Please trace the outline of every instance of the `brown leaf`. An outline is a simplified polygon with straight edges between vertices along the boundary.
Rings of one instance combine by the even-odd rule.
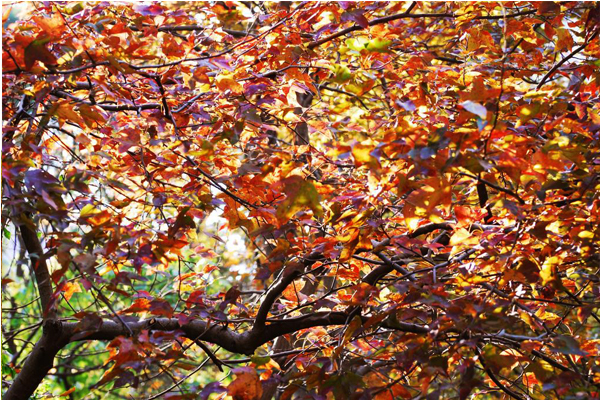
[[[25,48],[24,53],[25,65],[25,69],[29,71],[35,65],[35,61],[39,61],[43,63],[47,66],[57,66],[57,58],[46,48],[45,44],[49,42],[49,38],[43,38],[41,39],[37,39],[33,41]]]
[[[555,2],[551,1],[541,1],[537,3],[536,2],[537,6],[538,14],[555,14],[560,13],[561,9],[560,5]]]

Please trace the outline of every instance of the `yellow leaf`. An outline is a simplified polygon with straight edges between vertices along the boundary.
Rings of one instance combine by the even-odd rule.
[[[420,217],[416,215],[416,208],[413,204],[407,203],[404,208],[403,211],[404,218],[406,226],[408,227],[410,231],[414,231],[418,226],[421,218]]]
[[[100,211],[91,204],[86,204],[80,211],[80,217],[86,217],[99,213]]]
[[[542,280],[542,285],[552,284],[553,287],[558,288],[562,288],[562,282],[558,276],[558,266],[561,261],[559,257],[554,256],[546,258],[542,266],[540,273],[540,277]]]

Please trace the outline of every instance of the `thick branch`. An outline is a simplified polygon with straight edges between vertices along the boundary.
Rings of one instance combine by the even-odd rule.
[[[43,249],[35,231],[25,222],[21,222],[19,226],[23,242],[31,260],[31,266],[35,276],[40,297],[44,319],[52,318],[55,316],[54,311],[50,309],[51,299],[53,293],[50,274],[44,255]]]
[[[251,355],[256,348],[278,337],[305,329],[320,326],[345,325],[348,320],[348,314],[344,312],[315,312],[296,317],[275,321],[271,323],[262,331],[252,330],[241,333],[236,332],[220,324],[211,325],[201,320],[197,320],[181,325],[176,318],[155,318],[128,323],[128,328],[137,336],[142,330],[155,331],[167,331],[182,330],[188,338],[215,344],[232,353]],[[124,336],[129,333],[121,324],[111,320],[104,320],[101,326],[95,330],[86,333],[77,331],[77,323],[63,323],[63,331],[70,335],[76,335],[73,340],[111,340],[119,336]],[[419,325],[407,323],[400,323],[388,328],[401,331],[424,334],[430,331],[426,328]],[[364,321],[368,320],[368,316],[363,316]]]

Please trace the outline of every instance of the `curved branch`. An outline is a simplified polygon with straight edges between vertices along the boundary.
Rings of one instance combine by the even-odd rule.
[[[418,14],[410,14],[410,10],[414,7],[412,4],[408,11],[401,13],[389,16],[374,19],[368,22],[368,27],[389,22],[399,19],[408,18],[434,18],[438,17],[445,18],[455,18],[454,14],[444,13]],[[306,46],[310,49],[313,49],[327,42],[339,37],[355,31],[363,30],[366,29],[358,25],[354,25],[332,34],[316,41],[311,42]]]
[[[289,265],[285,267],[278,282],[271,287],[267,292],[263,301],[257,313],[253,330],[254,331],[260,330],[264,328],[268,313],[276,300],[283,292],[300,274],[303,270],[315,263],[318,259],[322,258],[322,255],[318,253],[313,253],[304,259],[304,262],[300,265]]]
[[[60,98],[70,99],[78,103],[99,107],[107,111],[139,111],[151,109],[161,109],[161,104],[155,103],[146,103],[138,105],[123,105],[101,104],[93,104],[93,103],[79,98],[66,92],[59,90],[57,90],[52,92],[53,95]]]
[[[207,28],[203,26],[197,25],[166,25],[156,28],[160,32],[201,32],[206,30]],[[245,37],[247,36],[256,37],[256,35],[252,33],[236,30],[226,28],[222,28],[223,32],[224,32],[234,37]],[[139,31],[142,30],[133,25],[128,27],[133,31]],[[150,28],[150,25],[145,25],[144,27]]]
[[[394,270],[401,274],[402,277],[407,277],[409,280],[414,281],[417,279],[412,275],[410,275],[408,271],[404,268],[402,267],[400,262],[398,263],[395,262],[391,260],[381,252],[377,251],[373,253],[383,261],[383,262]]]
[[[275,321],[268,325],[268,328],[260,331],[252,330],[240,333],[236,332],[221,324],[212,325],[200,320],[195,320],[182,325],[177,318],[155,318],[127,323],[129,329],[136,335],[144,330],[153,331],[171,331],[182,330],[187,338],[215,344],[232,353],[250,355],[254,353],[255,349],[281,336],[317,326],[325,326],[344,325],[348,320],[348,314],[344,312],[315,312],[291,318]],[[127,335],[128,331],[121,324],[111,320],[103,320],[102,324],[94,330],[85,332],[78,331],[78,323],[62,322],[62,329],[72,341],[97,340],[111,340],[119,336]],[[429,329],[419,325],[407,323],[400,323],[393,326],[383,326],[399,331],[423,334],[429,333]],[[365,322],[369,317],[362,316]]]
[[[279,281],[268,290],[264,299],[260,306],[256,316],[254,328],[259,330],[265,326],[266,319],[271,307],[284,290],[300,275],[300,271],[294,270],[288,272],[284,270]]]

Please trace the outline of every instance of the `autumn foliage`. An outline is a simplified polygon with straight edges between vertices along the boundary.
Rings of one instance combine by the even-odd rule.
[[[600,5],[586,2],[357,2],[218,2],[34,2],[3,5],[2,68],[2,312],[2,389],[4,398],[167,399],[591,399],[600,397],[600,245]]]

